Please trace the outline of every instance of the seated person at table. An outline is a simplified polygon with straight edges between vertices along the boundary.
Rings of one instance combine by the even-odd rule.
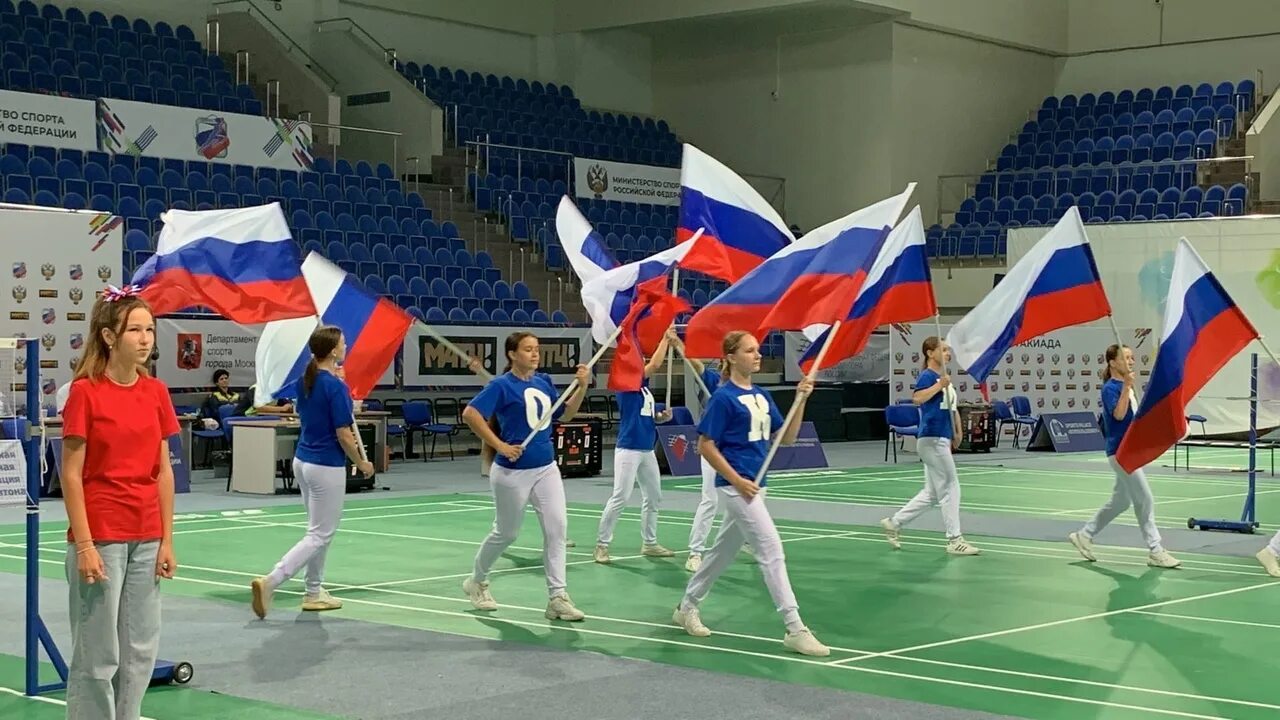
[[[240,394],[229,388],[229,372],[224,369],[217,369],[213,375],[214,389],[201,405],[200,412],[200,418],[207,429],[215,429],[219,426],[220,416],[220,407],[227,404],[234,404],[240,399]]]
[[[294,412],[294,405],[287,398],[277,398],[266,404],[260,405],[255,403],[256,385],[249,387],[240,397],[233,415],[241,417],[260,415],[288,415]]]

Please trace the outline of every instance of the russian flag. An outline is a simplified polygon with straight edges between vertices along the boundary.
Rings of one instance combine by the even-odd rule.
[[[924,228],[920,209],[917,205],[912,211],[889,235],[871,268],[850,312],[838,329],[819,370],[830,367],[861,352],[875,329],[884,324],[917,321],[937,314],[938,310],[933,290],[926,249]],[[823,324],[805,329],[804,333],[811,343],[802,356],[799,365],[807,376],[817,355],[830,334],[830,325]]]
[[[668,277],[664,274],[636,285],[634,298],[629,312],[622,322],[607,384],[608,389],[616,391],[638,391],[643,387],[645,358],[655,352],[663,336],[677,315],[688,311],[690,307],[686,301],[670,293]]]
[[[393,360],[415,319],[394,304],[368,291],[347,273],[313,251],[302,264],[302,273],[319,316],[272,322],[265,327],[256,352],[257,402],[279,397],[296,397],[296,383],[302,376],[310,357],[308,341],[313,330],[322,325],[337,326],[343,333],[348,350],[343,364],[346,381],[354,399],[360,400],[368,396]]]
[[[567,196],[563,196],[558,206],[556,218],[556,228],[560,243],[571,266],[584,285],[606,271],[618,267],[618,262],[601,237],[582,214],[574,202]]]
[[[581,299],[591,320],[593,337],[599,345],[612,344],[615,333],[630,313],[638,295],[637,289],[654,281],[669,283],[668,274],[673,267],[683,266],[683,259],[698,248],[702,241],[700,236],[696,236],[689,242],[680,244],[657,253],[645,259],[623,265],[601,273],[582,286]]]
[[[159,316],[195,306],[206,306],[228,319],[246,325],[317,314],[302,274],[299,254],[278,203],[261,206],[236,209],[200,211],[168,210],[162,216],[164,225],[158,240],[157,252],[136,270],[131,283],[142,287],[141,295]]]
[[[697,312],[689,322],[686,332],[686,354],[690,357],[712,358],[721,356],[723,336],[734,330],[747,330],[761,340],[770,330],[798,330],[815,325],[828,325],[847,317],[874,261],[888,234],[897,221],[914,187],[914,182],[904,192],[813,230],[776,253]]]
[[[1117,451],[1116,460],[1130,474],[1158,458],[1186,434],[1187,424],[1185,413],[1188,403],[1218,371],[1259,334],[1188,241],[1182,237],[1176,252],[1165,312],[1162,337],[1146,391],[1136,415],[1125,434]]]
[[[704,240],[697,251],[686,258],[681,266],[732,283],[736,282],[795,239],[775,209],[745,180],[715,159],[689,144],[684,144],[683,151],[679,220],[676,230],[676,243],[686,242],[699,228],[704,230]]]
[[[983,383],[1009,348],[1054,330],[1093,321],[1109,315],[1111,311],[1078,210],[1074,205],[973,309],[950,330],[946,339],[957,361],[977,383]]]

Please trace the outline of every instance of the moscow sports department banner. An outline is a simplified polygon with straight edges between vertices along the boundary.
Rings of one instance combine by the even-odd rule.
[[[887,332],[874,332],[868,340],[867,344],[860,353],[818,373],[817,380],[823,382],[873,383],[887,381],[889,377],[889,337]],[[784,360],[785,380],[789,383],[798,382],[803,376],[798,362],[811,344],[802,332],[786,332],[784,336]]]
[[[574,157],[574,181],[575,193],[577,197],[657,205],[678,205],[680,194],[680,173],[678,168],[660,167]]]
[[[0,91],[0,143],[18,143],[88,151],[97,149],[96,130],[93,101],[41,94],[6,91]]]
[[[15,209],[0,209],[0,227],[4,228],[5,242],[0,243],[0,269],[9,269],[0,278],[0,290],[10,309],[0,316],[0,337],[29,338],[40,343],[40,384],[43,407],[54,407],[57,388],[70,381],[81,354],[89,325],[88,316],[97,294],[109,283],[120,285],[123,218],[90,211]],[[21,350],[12,359],[13,367],[0,371],[0,377],[13,377],[19,400],[26,396],[26,354]],[[25,406],[19,406],[19,414],[25,414]]]
[[[230,386],[235,389],[244,389],[256,383],[256,350],[262,326],[246,326],[221,318],[190,319],[176,318],[160,318],[157,322],[156,346],[158,357],[156,364],[156,376],[172,389],[180,391],[207,388],[212,385],[213,372],[225,368],[230,374]],[[394,364],[392,362],[379,380],[378,387],[389,387],[395,384]]]
[[[289,170],[310,170],[314,161],[311,151],[312,129],[309,123],[257,116],[152,104],[113,99],[98,99],[96,109],[98,148],[109,153],[268,167]]]
[[[1029,398],[1033,415],[1082,411],[1096,415],[1099,411],[1101,384],[1099,370],[1105,366],[1104,354],[1107,347],[1115,343],[1115,336],[1110,327],[1068,327],[1011,347],[987,379],[990,399],[1008,402],[1015,395]],[[890,334],[891,402],[908,398],[922,369],[921,346],[925,338],[938,334],[933,322],[893,325]],[[1155,357],[1155,336],[1149,328],[1120,328],[1120,335],[1133,351],[1140,395],[1145,391]],[[983,403],[979,386],[952,362],[952,375],[960,403]],[[1007,437],[1013,437],[1014,426],[1006,424],[1001,432]],[[1021,426],[1024,439],[1030,434],[1030,426]],[[944,337],[952,327],[943,324],[941,331]]]
[[[420,324],[415,324],[405,338],[402,352],[403,364],[402,381],[404,387],[457,386],[479,387],[484,383],[481,377],[471,372],[464,361],[423,329]],[[572,381],[576,366],[590,360],[592,344],[589,328],[541,327],[536,329],[541,354],[541,372],[546,372],[561,389]],[[471,357],[480,359],[488,372],[496,376],[506,371],[505,339],[518,328],[507,326],[440,326],[432,328]],[[596,386],[604,381],[598,373]]]

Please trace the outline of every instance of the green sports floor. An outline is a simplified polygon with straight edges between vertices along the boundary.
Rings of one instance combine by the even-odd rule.
[[[1280,582],[1268,578],[1244,551],[1176,549],[1185,566],[1172,572],[1147,567],[1145,549],[1100,541],[1099,563],[1084,563],[1058,530],[1086,519],[1110,495],[1111,473],[1090,460],[959,457],[967,538],[984,552],[968,559],[946,556],[941,535],[925,525],[905,532],[903,550],[891,552],[873,521],[920,489],[921,466],[908,454],[896,464],[877,462],[881,445],[865,447],[863,467],[780,473],[771,477],[768,496],[785,544],[789,571],[806,622],[833,651],[828,659],[789,654],[782,646],[782,628],[756,567],[745,553],[721,580],[702,608],[711,638],[690,638],[671,624],[670,615],[689,576],[682,566],[698,479],[669,478],[659,534],[676,559],[643,558],[638,554],[638,493],[619,526],[609,567],[590,560],[601,503],[579,501],[606,491],[609,478],[566,481],[570,488],[569,592],[589,618],[581,624],[546,621],[539,524],[529,512],[521,537],[500,562],[491,581],[499,612],[474,612],[459,587],[492,520],[492,504],[476,479],[468,492],[431,491],[349,497],[339,532],[329,554],[326,586],[346,604],[342,610],[306,618],[322,624],[341,620],[536,648],[596,654],[710,672],[728,682],[755,678],[800,688],[818,688],[932,706],[929,717],[949,717],[952,709],[1028,718],[1274,718],[1280,716],[1280,696],[1275,693],[1275,648],[1280,640]],[[248,581],[267,570],[301,534],[306,517],[295,498],[281,503],[182,512],[176,521],[180,577],[164,585],[168,598],[209,602],[236,619],[218,631],[231,634],[258,622],[248,618]],[[1150,470],[1159,523],[1189,548],[1200,534],[1185,530],[1187,516],[1234,517],[1240,512],[1246,481],[1240,472],[1186,472],[1155,465]],[[149,693],[144,711],[151,718],[359,718],[206,690],[202,663],[217,647],[189,648],[197,675],[190,686],[158,688]],[[0,718],[19,720],[63,717],[57,693],[38,701],[21,697],[21,659],[0,655]],[[62,522],[45,523],[41,551],[41,570],[55,589],[62,576]],[[22,527],[0,526],[0,574],[19,575],[22,569]],[[278,593],[270,622],[298,619],[301,582],[293,581]],[[1258,507],[1270,508],[1280,484],[1259,484]],[[1265,527],[1237,545],[1257,549],[1274,528]],[[474,472],[474,460],[455,463],[459,474]],[[1120,537],[1137,536],[1130,526],[1112,531]],[[410,682],[413,670],[390,667]],[[1239,455],[1222,456],[1219,464],[1238,463]],[[418,717],[370,712],[367,717]]]

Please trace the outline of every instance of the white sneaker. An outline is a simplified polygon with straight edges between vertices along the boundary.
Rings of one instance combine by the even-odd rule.
[[[659,544],[656,543],[643,545],[641,552],[643,556],[654,557],[673,557],[675,553]]]
[[[806,655],[824,657],[830,654],[829,648],[819,642],[812,632],[806,627],[795,633],[787,632],[784,638],[784,646],[798,653]]]
[[[947,554],[962,556],[971,556],[980,554],[980,550],[968,544],[963,537],[957,537],[949,541],[946,547]]]
[[[1180,567],[1181,562],[1163,549],[1159,551],[1150,553],[1148,561],[1148,566],[1171,569]]]
[[[1280,578],[1280,558],[1271,550],[1269,546],[1265,546],[1256,554],[1256,558],[1265,569],[1270,576]]]
[[[307,611],[323,611],[339,609],[344,605],[341,600],[330,595],[328,591],[322,588],[319,593],[314,595],[310,594],[305,595],[302,605],[302,610]]]
[[[884,518],[879,522],[884,531],[886,538],[892,549],[897,550],[901,550],[900,532],[899,528],[895,526],[891,518]]]
[[[679,604],[673,614],[673,622],[683,628],[687,634],[697,637],[705,637],[712,634],[710,630],[701,622],[699,610],[695,607],[688,610],[681,610]]]
[[[568,538],[565,542],[565,547],[569,548],[573,548],[576,547],[576,542]]]
[[[489,581],[476,582],[473,578],[468,578],[463,581],[462,590],[467,594],[474,608],[485,611],[493,611],[498,609],[498,605],[489,590]]]
[[[259,619],[264,619],[269,611],[273,595],[273,591],[267,587],[267,577],[258,577],[251,582],[252,598],[252,607],[254,612]]]
[[[702,563],[702,554],[691,554],[685,564],[686,571],[693,572],[697,572]]]
[[[584,619],[585,615],[580,610],[575,607],[567,594],[562,592],[558,594],[550,599],[544,615],[551,620],[580,621]]]
[[[596,563],[605,564],[611,563],[608,545],[602,544],[596,544],[593,554],[593,559]]]
[[[1096,557],[1093,552],[1093,544],[1091,539],[1078,532],[1072,532],[1067,536],[1070,542],[1087,561],[1092,562],[1096,562]]]

